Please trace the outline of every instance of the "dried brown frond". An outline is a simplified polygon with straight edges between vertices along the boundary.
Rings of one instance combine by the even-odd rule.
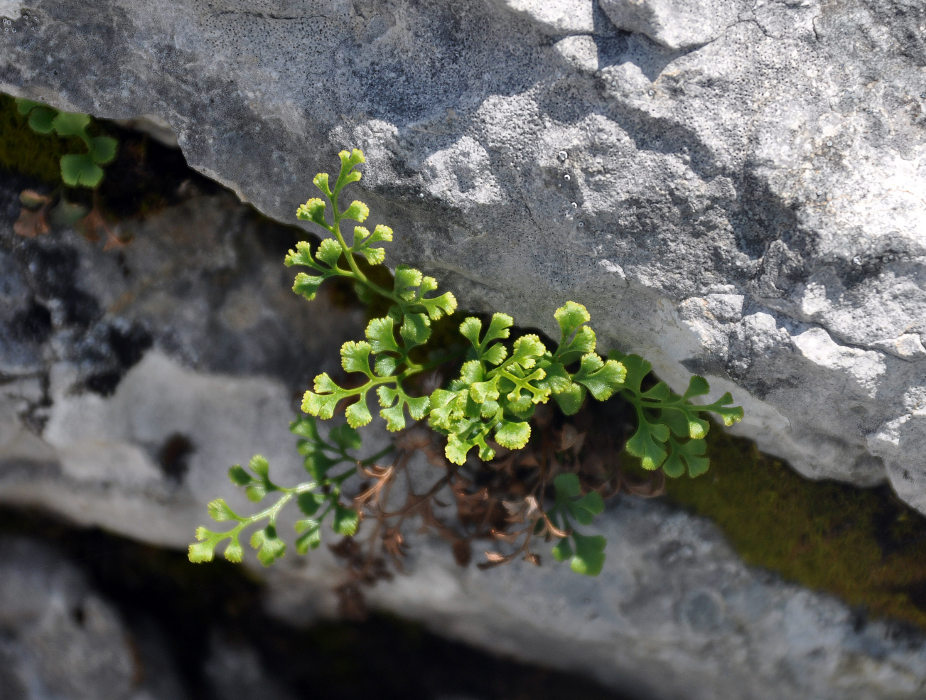
[[[486,464],[473,458],[462,468],[450,463],[443,454],[445,438],[419,423],[394,436],[395,451],[390,464],[365,466],[359,470],[366,479],[353,499],[353,505],[361,513],[364,532],[343,540],[331,550],[346,563],[347,577],[337,589],[342,609],[353,616],[364,611],[361,588],[392,577],[391,569],[401,572],[409,550],[405,534],[413,520],[417,531],[437,535],[448,542],[456,562],[463,567],[471,562],[474,542],[483,540],[489,544],[479,568],[487,569],[521,559],[539,567],[542,557],[532,549],[535,542],[564,538],[570,534],[553,522],[544,509],[554,478],[564,472],[578,475],[583,492],[597,491],[606,499],[622,493],[643,497],[659,496],[664,487],[664,477],[660,471],[650,479],[631,478],[622,471],[618,455],[626,434],[627,418],[598,404],[566,419],[548,406],[539,406],[531,422],[533,437],[525,448],[514,452],[495,445],[497,457]],[[424,491],[415,491],[409,469],[411,458],[422,454],[434,471],[434,479]],[[403,484],[401,501],[389,500],[396,484]]]

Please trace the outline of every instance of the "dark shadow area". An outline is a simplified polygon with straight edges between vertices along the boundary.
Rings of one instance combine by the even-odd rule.
[[[25,509],[4,508],[0,510],[0,534],[41,538],[87,574],[94,588],[118,608],[130,629],[136,630],[154,620],[192,697],[210,700],[214,697],[205,676],[204,658],[210,639],[217,635],[231,643],[241,641],[257,649],[269,676],[299,697],[330,700],[379,699],[427,700],[460,696],[477,700],[517,700],[568,699],[634,700],[581,677],[487,654],[474,648],[438,637],[417,624],[378,613],[361,622],[325,621],[308,628],[291,627],[261,611],[261,584],[244,569],[219,560],[209,565],[191,565],[184,554],[136,543],[95,529],[80,530],[59,519]],[[71,612],[78,622],[85,613],[77,607]]]

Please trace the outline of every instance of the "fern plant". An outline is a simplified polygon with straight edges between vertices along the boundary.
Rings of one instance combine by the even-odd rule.
[[[277,530],[277,517],[285,505],[295,503],[303,517],[296,522],[296,550],[301,554],[320,545],[323,520],[330,518],[332,531],[348,538],[356,535],[363,516],[376,516],[380,545],[397,559],[405,542],[399,527],[413,511],[458,544],[461,538],[435,516],[427,501],[443,487],[452,488],[459,513],[471,518],[475,503],[491,500],[476,478],[460,476],[528,446],[538,409],[552,401],[565,416],[574,416],[589,397],[602,402],[619,393],[633,406],[638,425],[625,446],[649,470],[661,469],[669,477],[701,475],[708,468],[704,438],[710,428],[706,416],[713,413],[730,426],[744,414],[728,393],[709,405],[696,405],[691,399],[709,393],[705,379],[693,376],[684,395],[674,394],[665,383],[649,380],[650,364],[638,356],[613,353],[607,359],[598,354],[587,308],[570,300],[554,312],[560,335],[549,347],[536,333],[512,338],[513,317],[499,312],[484,320],[470,315],[459,321],[459,343],[435,342],[434,323],[457,314],[457,302],[452,292],[439,290],[437,280],[411,267],[398,265],[389,285],[375,280],[372,271],[385,264],[384,244],[394,237],[389,226],[364,227],[370,209],[361,201],[340,202],[344,188],[360,179],[361,150],[340,152],[340,170],[333,183],[325,172],[312,180],[321,195],[298,207],[297,218],[318,225],[328,235],[315,247],[303,240],[285,257],[285,265],[306,268],[296,275],[293,290],[311,302],[327,280],[344,279],[352,282],[361,300],[386,302],[387,313],[368,322],[363,339],[345,342],[339,351],[346,382],[320,373],[301,403],[306,416],[291,424],[310,480],[289,488],[271,480],[267,460],[256,455],[247,467],[233,466],[228,475],[254,503],[273,498],[271,505],[250,515],[237,514],[223,499],[212,500],[207,510],[214,521],[231,523],[229,530],[198,528],[188,556],[192,562],[211,561],[220,545],[227,560],[238,562],[243,557],[242,534],[252,528],[250,543],[263,565],[271,564],[287,549]],[[555,542],[551,554],[580,574],[598,575],[604,562],[605,538],[580,532],[604,509],[603,482],[596,485],[561,458],[545,461],[529,492],[518,500],[495,500],[506,508],[503,519],[484,505],[482,517],[502,524],[481,532],[506,543],[523,534],[523,545],[508,555],[490,551],[486,566],[509,561],[516,555],[540,562],[529,546],[532,536]],[[403,509],[390,512],[383,503],[410,448],[391,446],[374,455],[362,456],[360,430],[374,420],[374,409],[390,432],[404,431],[410,423],[426,424],[443,442],[443,454],[431,458],[446,465],[444,476],[425,495],[410,494]],[[442,387],[423,393],[417,380],[439,367],[456,366],[455,377]],[[321,435],[315,419],[328,420],[343,412],[346,422]],[[345,482],[355,475],[365,480],[366,488],[351,496],[345,493]],[[560,456],[575,447],[574,435],[552,451]],[[412,444],[413,449],[427,449],[427,440]],[[341,229],[347,221],[354,223],[350,235]],[[518,523],[526,525],[517,533],[507,531]],[[392,455],[392,466],[380,464]]]
[[[91,136],[88,130],[92,120],[88,114],[63,112],[49,106],[22,98],[16,98],[18,113],[28,117],[29,127],[38,134],[56,134],[62,138],[76,137],[82,141],[86,152],[71,153],[63,155],[60,160],[60,169],[62,181],[69,187],[97,188],[104,176],[103,166],[109,163],[116,157],[117,141],[109,136]]]
[[[104,167],[115,159],[118,146],[117,139],[105,135],[95,136],[91,134],[92,119],[89,114],[65,112],[28,99],[16,98],[17,112],[27,118],[28,127],[37,134],[56,136],[81,142],[80,151],[62,154],[59,161],[60,178],[65,187],[90,189],[92,204],[89,208],[83,204],[68,200],[63,194],[42,194],[33,190],[24,190],[20,196],[22,208],[14,229],[18,235],[33,237],[49,232],[49,220],[60,225],[73,225],[88,239],[97,240],[100,229],[107,234],[106,247],[111,248],[122,243],[108,225],[101,212],[98,199],[98,189],[104,178]]]

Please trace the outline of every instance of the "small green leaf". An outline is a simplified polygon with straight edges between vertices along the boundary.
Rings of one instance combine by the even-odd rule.
[[[459,439],[457,435],[450,435],[445,449],[445,455],[450,462],[457,465],[463,465],[466,461],[468,452],[474,445],[468,444]]]
[[[398,402],[394,406],[383,408],[380,412],[381,417],[387,422],[387,430],[391,432],[396,432],[405,428],[406,422],[402,402]]]
[[[573,499],[580,496],[581,490],[579,479],[577,475],[573,473],[561,473],[554,478],[554,485],[556,492],[556,496],[557,500],[564,499]]]
[[[230,481],[237,486],[245,486],[251,483],[253,479],[241,465],[234,465],[229,469],[228,474]]]
[[[364,394],[354,403],[347,407],[345,414],[348,424],[355,429],[371,423],[372,417]]]
[[[338,504],[335,508],[332,525],[333,530],[338,534],[344,536],[351,536],[356,533],[359,525],[359,514],[355,510],[343,507]]]
[[[313,179],[313,184],[324,194],[330,198],[333,194],[329,185],[329,173],[318,173]]]
[[[415,420],[422,420],[427,414],[430,404],[429,396],[422,396],[420,397],[406,397],[407,405],[410,416]]]
[[[660,381],[650,389],[642,393],[641,396],[658,401],[664,401],[671,397],[671,390],[665,382]]]
[[[81,186],[93,189],[100,183],[104,175],[103,171],[92,159],[88,154],[68,154],[61,157],[60,164],[62,179],[67,186],[74,187]]]
[[[702,419],[691,417],[688,422],[688,436],[693,439],[702,439],[707,435],[710,425],[708,422]]]
[[[648,470],[655,470],[666,460],[667,452],[662,444],[668,437],[669,430],[662,424],[651,424],[644,420],[638,426],[637,430],[626,444],[626,448],[630,454],[641,459],[641,465]]]
[[[214,557],[215,542],[200,542],[191,544],[188,549],[188,558],[191,563],[200,563],[211,562]]]
[[[349,171],[357,165],[365,162],[365,158],[361,149],[353,149],[349,152],[346,150],[342,150],[338,155],[342,165],[342,170]]]
[[[725,425],[729,427],[742,420],[744,413],[742,407],[738,406],[726,406],[733,401],[731,394],[727,392],[717,401],[709,406],[702,407],[702,410],[710,410],[720,415]]]
[[[269,471],[269,464],[266,458],[261,455],[254,455],[249,462],[249,467],[252,472],[258,475],[261,479],[266,481],[268,479]]]
[[[691,439],[681,442],[671,439],[669,456],[663,465],[663,469],[667,476],[678,477],[685,473],[686,467],[690,477],[694,478],[708,471],[709,467],[709,459],[704,456],[706,449],[706,442],[701,439]]]
[[[267,488],[263,482],[253,482],[246,487],[245,494],[248,499],[253,502],[260,502],[267,494]]]
[[[315,549],[319,547],[321,543],[321,533],[320,524],[315,521],[309,520],[301,520],[297,522],[297,527],[302,523],[302,534],[296,539],[295,544],[296,549],[299,554],[305,555],[309,549]]]
[[[341,215],[341,218],[355,220],[361,223],[366,220],[369,215],[369,208],[365,203],[355,200],[349,206]]]
[[[362,438],[357,430],[346,424],[342,424],[331,429],[329,433],[329,438],[334,441],[336,445],[345,451],[351,449],[359,449],[362,445]]]
[[[365,332],[365,336],[370,342],[374,353],[392,352],[401,353],[394,336],[394,322],[392,318],[388,317],[372,319],[367,326]]]
[[[271,525],[269,525],[262,530],[255,531],[250,542],[252,547],[258,550],[257,555],[259,560],[262,565],[267,566],[271,565],[274,561],[284,555],[286,546],[284,542],[277,537],[275,528]]]
[[[370,244],[378,242],[391,242],[393,239],[393,230],[389,227],[381,224],[376,226],[366,243]]]
[[[341,348],[341,363],[344,370],[348,372],[362,373],[367,376],[372,378],[372,374],[370,368],[370,355],[372,351],[372,345],[365,341],[346,341]]]
[[[53,124],[54,120],[58,114],[57,110],[43,106],[38,106],[29,113],[28,125],[35,132],[42,134],[50,134],[53,130]]]
[[[59,136],[63,137],[76,136],[85,136],[85,131],[90,122],[90,118],[89,114],[61,112],[56,116],[52,122],[52,126]]]
[[[529,334],[519,337],[514,343],[512,349],[511,361],[515,362],[525,369],[530,369],[534,367],[538,358],[546,352],[546,348],[544,344],[536,334]]]
[[[400,335],[408,348],[409,347],[424,344],[429,339],[431,331],[429,318],[424,314],[418,313],[405,314],[404,320],[400,328]]]
[[[507,356],[508,352],[506,347],[502,343],[497,343],[490,346],[482,355],[481,359],[493,366],[501,364]]]
[[[605,559],[604,551],[606,544],[605,538],[601,536],[584,536],[574,532],[572,536],[575,543],[575,554],[570,564],[573,571],[580,574],[590,576],[596,576],[601,572]]]
[[[320,198],[312,198],[298,207],[296,214],[297,218],[301,220],[308,220],[327,228],[327,223],[325,220],[325,210],[326,204]]]
[[[507,339],[510,335],[510,329],[514,324],[514,320],[510,315],[502,313],[494,313],[491,318],[489,326],[483,339],[484,346],[493,341]]]
[[[378,265],[383,263],[385,259],[385,249],[380,247],[377,248],[365,247],[360,251],[369,265]]]
[[[344,185],[352,183],[359,181],[362,177],[362,173],[359,171],[353,171],[338,180]]]
[[[388,355],[381,355],[375,359],[374,370],[379,377],[386,377],[394,375],[398,364],[398,358]]]
[[[604,507],[604,503],[601,495],[596,491],[591,491],[581,498],[570,504],[570,512],[580,524],[587,525],[591,523],[597,515],[603,511]]]
[[[318,270],[322,269],[314,260],[311,250],[310,244],[306,241],[298,241],[295,250],[290,249],[284,259],[284,264],[288,267],[295,265],[307,266]]]
[[[418,287],[422,279],[422,274],[419,270],[403,265],[399,265],[396,269],[394,277],[394,291],[403,298],[409,300],[414,297],[414,293],[409,291],[409,287]]]
[[[41,103],[24,98],[14,98],[18,113],[21,115],[26,115],[30,113],[30,111],[37,107],[41,106]]]
[[[318,289],[325,279],[325,277],[319,276],[311,276],[305,273],[301,272],[296,275],[292,289],[295,293],[300,295],[311,301],[315,299]]]
[[[310,492],[304,492],[297,495],[297,504],[300,510],[304,515],[309,516],[314,515],[326,500],[324,495],[320,493]]]
[[[457,302],[455,296],[450,292],[446,292],[436,297],[418,299],[424,307],[428,316],[433,320],[437,320],[441,318],[445,315],[449,316],[453,314],[457,307]],[[424,278],[427,280],[432,278]]]
[[[523,448],[529,440],[531,432],[530,425],[526,422],[510,422],[504,421],[495,433],[495,439],[501,446],[515,450]]]
[[[708,394],[710,390],[709,384],[705,378],[697,375],[691,377],[688,387],[683,396],[684,399],[689,399],[695,396]]]
[[[593,330],[589,326],[584,326],[578,330],[573,338],[558,348],[556,355],[559,361],[565,365],[570,365],[585,355],[594,352],[596,345],[596,336]]]
[[[342,248],[338,242],[330,238],[322,240],[316,252],[316,257],[319,261],[323,262],[332,268],[336,267],[342,253]]]
[[[688,416],[686,412],[683,408],[669,407],[660,410],[659,421],[668,427],[672,433],[677,436],[688,436],[689,431]]]
[[[468,317],[459,325],[459,331],[461,335],[468,340],[474,348],[478,349],[480,345],[480,340],[479,336],[481,331],[482,325],[481,320],[475,317]]]
[[[662,469],[666,476],[673,478],[680,478],[685,472],[685,465],[680,454],[672,452],[662,464]]]
[[[567,538],[563,538],[552,548],[552,554],[555,560],[559,562],[565,561],[567,559],[572,556],[573,552],[572,548]]]
[[[472,400],[478,403],[484,403],[489,400],[493,400],[498,399],[499,395],[498,384],[498,376],[492,380],[483,382],[475,382],[471,384],[469,392]]]
[[[572,301],[569,301],[564,305],[555,311],[554,316],[561,328],[563,341],[569,339],[576,330],[585,323],[590,322],[590,315],[585,306]]]
[[[225,559],[234,563],[240,563],[243,558],[243,549],[239,542],[235,539],[231,539],[225,549],[224,554]]]
[[[651,364],[638,355],[629,354],[625,355],[616,351],[609,353],[609,358],[617,361],[625,367],[626,373],[625,385],[626,389],[635,394],[641,394],[641,383],[651,370]]]
[[[292,422],[289,428],[291,433],[297,436],[309,439],[316,442],[320,440],[320,436],[317,428],[316,421],[310,417],[302,417]]]
[[[207,505],[207,511],[210,517],[217,522],[232,521],[240,521],[241,519],[227,504],[223,499],[219,498],[212,501]]]
[[[336,408],[337,404],[344,395],[342,391],[325,372],[315,377],[315,391],[305,391],[301,409],[306,413],[326,420],[332,417]]]
[[[553,393],[553,397],[562,412],[568,416],[575,415],[580,409],[585,399],[586,391],[581,385],[570,383],[569,389],[557,393]]]
[[[317,450],[305,454],[303,465],[306,471],[317,481],[322,481],[326,478],[328,470],[340,462],[340,460],[327,457],[323,452]]]
[[[600,401],[604,401],[611,397],[613,393],[623,387],[627,372],[624,365],[613,360],[602,361],[598,355],[591,353],[582,357],[580,367],[573,377],[573,381],[581,384],[587,388],[594,398]]]
[[[110,163],[116,156],[118,142],[114,138],[103,136],[95,137],[90,140],[90,155],[94,162],[101,166]]]

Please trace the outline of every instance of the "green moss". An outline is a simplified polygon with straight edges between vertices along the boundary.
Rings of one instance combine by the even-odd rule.
[[[716,427],[709,436],[710,471],[698,479],[667,480],[667,500],[716,521],[746,563],[776,571],[785,578],[814,589],[831,593],[874,615],[894,618],[926,628],[926,518],[900,502],[888,487],[861,489],[829,481],[813,482],[800,476],[781,461],[760,453],[753,443],[724,434]],[[625,455],[625,463],[633,459]]]
[[[29,128],[26,117],[18,113],[14,98],[0,94],[0,168],[32,177],[52,185],[61,185],[60,160],[61,156],[75,152],[81,152],[85,150],[83,143],[79,138],[62,139],[54,135],[43,135],[35,133]]]

